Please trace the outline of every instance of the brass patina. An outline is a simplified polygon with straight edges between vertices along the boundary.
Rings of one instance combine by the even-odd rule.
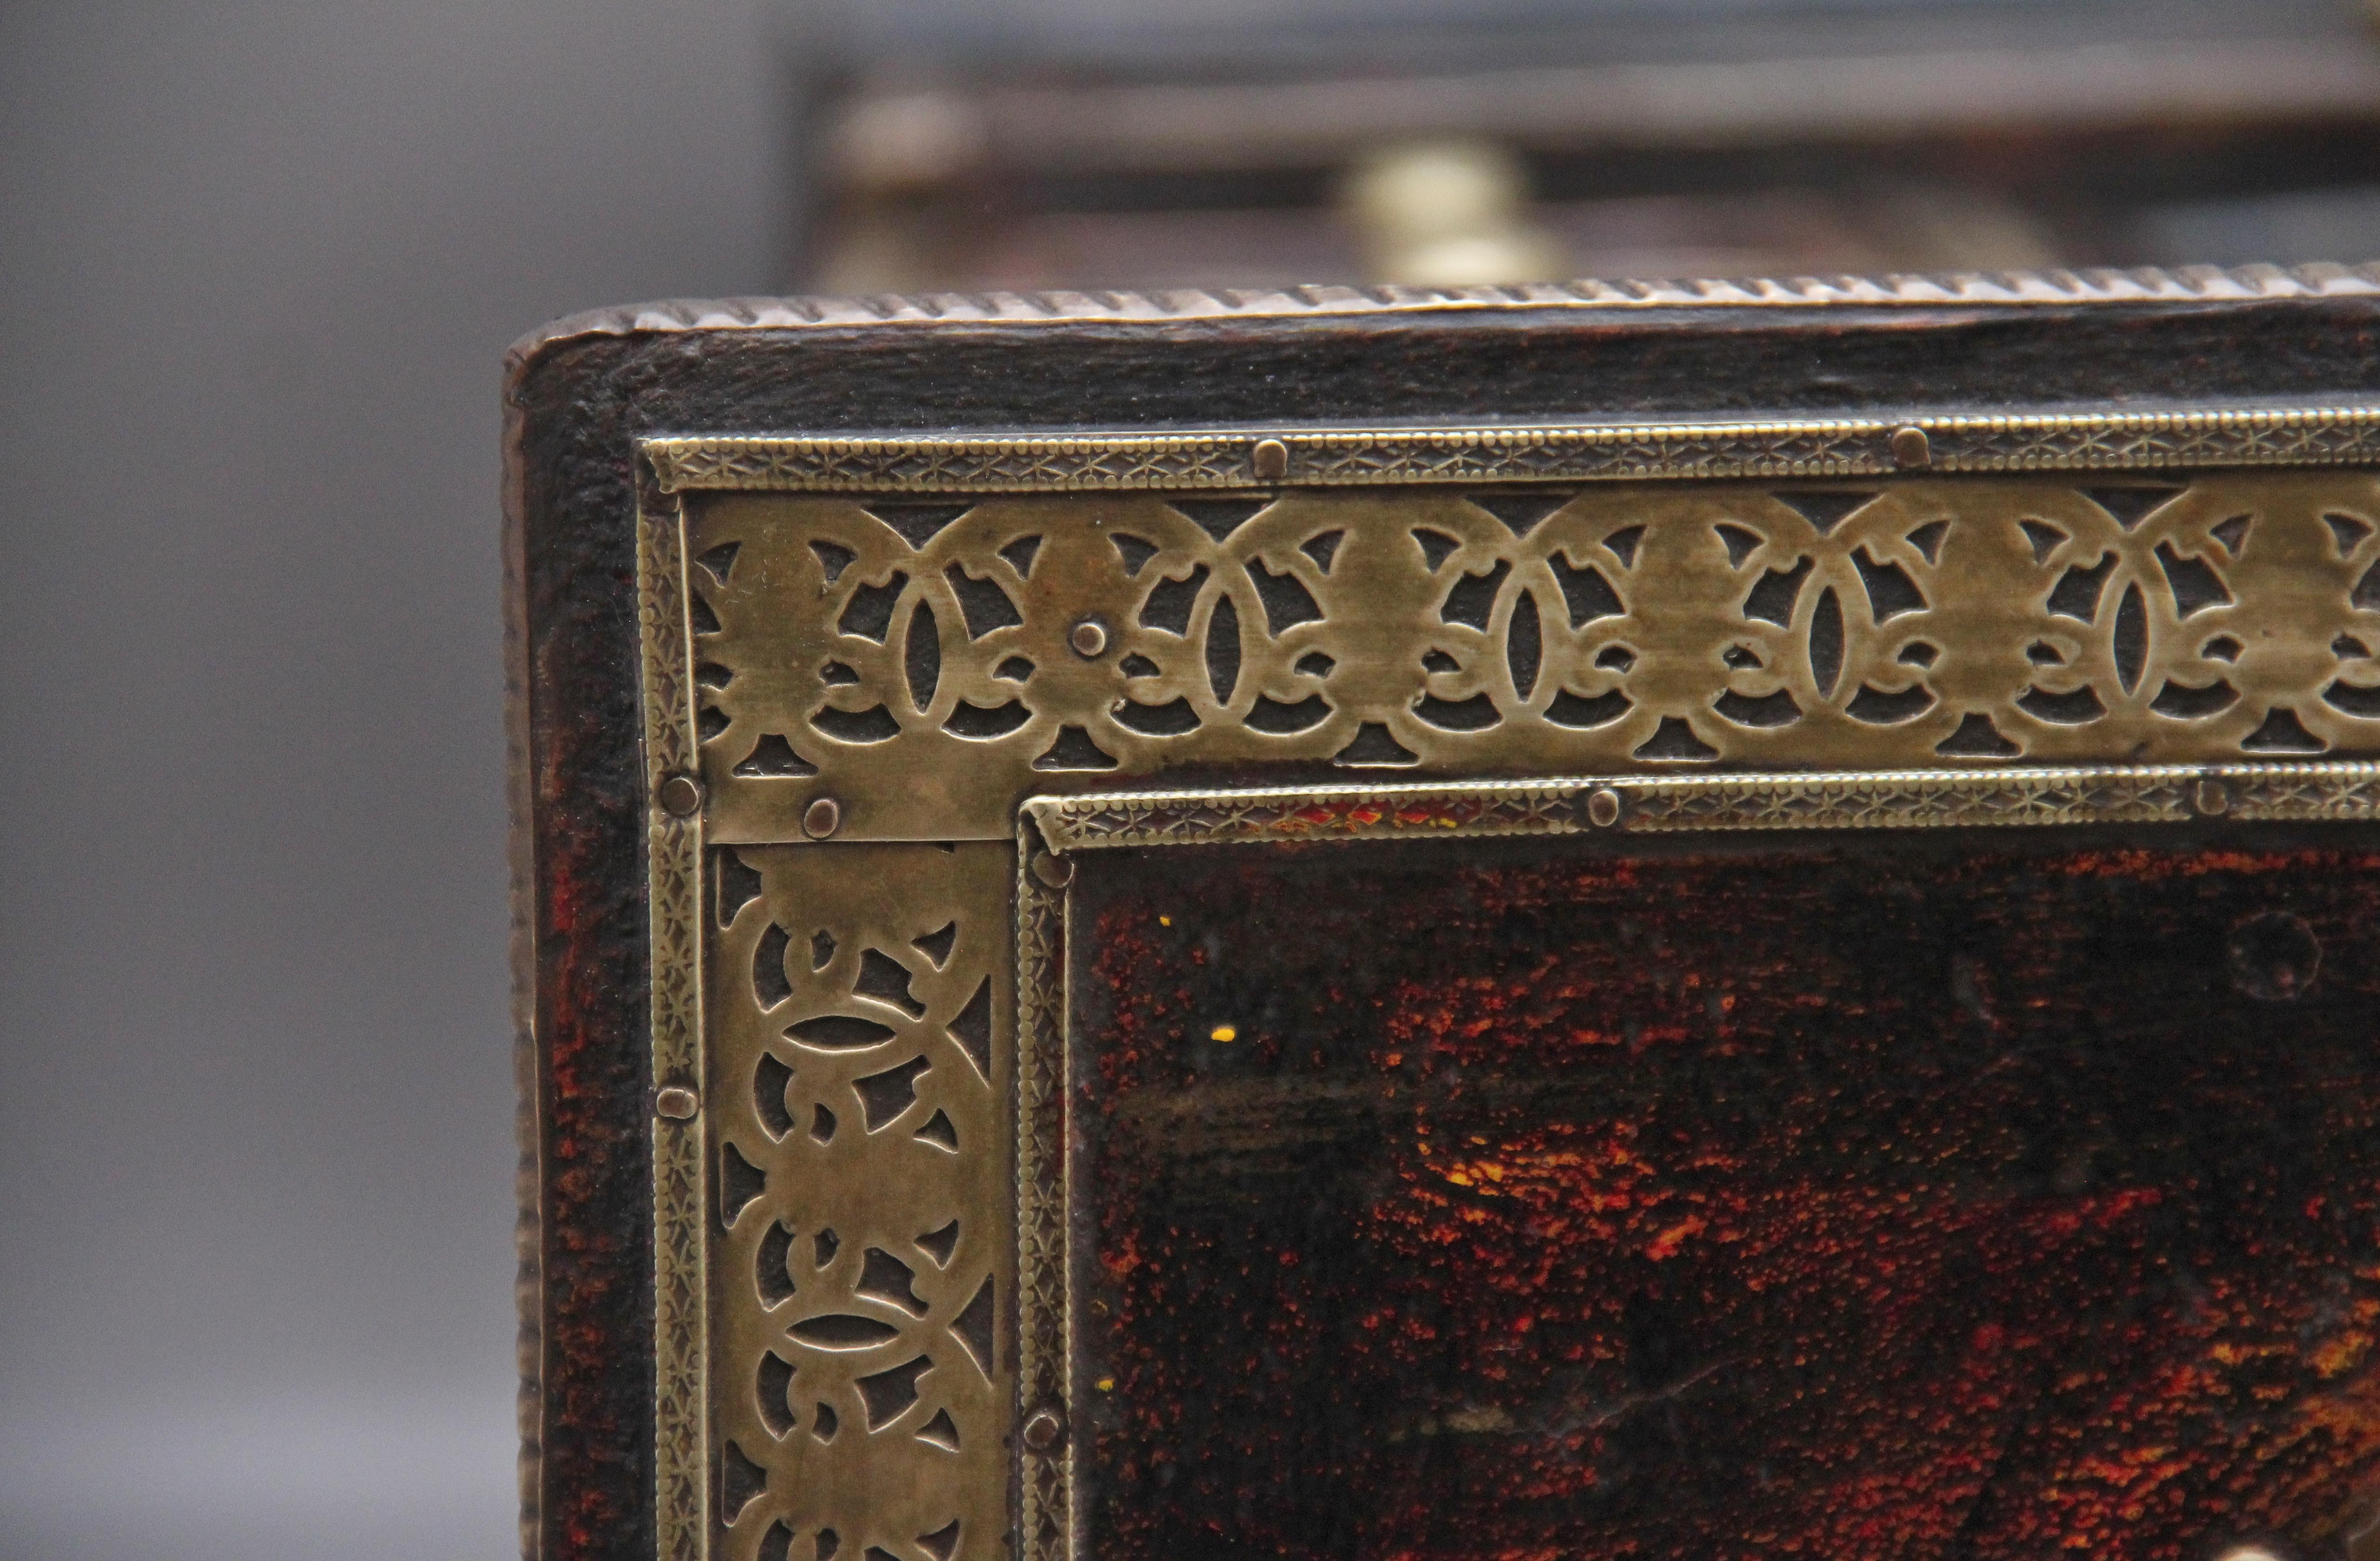
[[[662,1555],[675,1561],[891,1556],[992,1561],[1013,1530],[1026,1561],[1072,1556],[1063,952],[1072,852],[1206,841],[2380,816],[2380,427],[2365,412],[2306,409],[2244,414],[1874,421],[1647,429],[1239,431],[1155,439],[650,440],[639,530],[652,935],[658,1493]]]
[[[703,494],[687,506],[700,765],[712,841],[792,840],[817,797],[838,799],[844,838],[1000,838],[1026,793],[1098,788],[1189,767],[1379,768],[1445,776],[1649,770],[1707,761],[1755,767],[1890,767],[2116,759],[2172,763],[2350,750],[2380,743],[2380,484],[2364,471],[2296,470],[2153,482],[2111,476],[1871,480],[1846,486],[1625,483],[996,496],[965,506],[776,494]]]

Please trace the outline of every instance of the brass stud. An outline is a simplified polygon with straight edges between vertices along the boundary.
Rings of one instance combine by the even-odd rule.
[[[1050,889],[1062,889],[1070,884],[1075,874],[1075,865],[1071,860],[1045,851],[1035,856],[1031,866],[1036,877]]]
[[[703,793],[699,783],[686,774],[672,774],[662,782],[656,790],[656,801],[664,811],[678,818],[689,818],[696,814],[702,804]]]
[[[1023,1440],[1027,1447],[1037,1453],[1048,1453],[1057,1446],[1062,1437],[1062,1426],[1056,1415],[1045,1409],[1037,1411],[1027,1419],[1023,1429]]]
[[[820,797],[812,801],[802,815],[801,826],[806,835],[813,839],[826,839],[837,832],[841,823],[839,803],[832,797]]]
[[[1889,443],[1890,451],[1897,465],[1904,469],[1924,469],[1932,466],[1932,454],[1928,436],[1923,429],[1905,425],[1891,435]]]
[[[1104,652],[1108,643],[1108,633],[1103,624],[1097,617],[1087,617],[1074,625],[1069,635],[1069,644],[1076,653],[1087,659],[1097,657]]]
[[[2226,813],[2230,804],[2228,789],[2221,780],[2207,776],[2198,781],[2191,792],[2191,803],[2194,811],[2202,817],[2215,817]]]
[[[1597,827],[1608,828],[1617,823],[1621,812],[1622,798],[1615,788],[1602,787],[1591,793],[1586,800],[1586,811],[1589,821]]]
[[[1285,477],[1288,468],[1289,453],[1286,445],[1277,439],[1265,439],[1256,442],[1251,453],[1252,465],[1255,474],[1259,480],[1276,481]]]
[[[669,1086],[657,1091],[654,1099],[654,1110],[662,1117],[681,1121],[690,1119],[697,1114],[699,1103],[695,1091],[680,1086]]]

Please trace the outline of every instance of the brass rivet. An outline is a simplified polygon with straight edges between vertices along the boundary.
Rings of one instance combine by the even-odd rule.
[[[1278,439],[1264,439],[1256,443],[1251,453],[1252,464],[1255,474],[1260,480],[1278,480],[1285,476],[1288,469],[1289,453],[1286,445]]]
[[[669,1086],[657,1091],[654,1099],[654,1108],[661,1116],[675,1120],[692,1119],[698,1108],[698,1098],[692,1090],[678,1086]]]
[[[2230,803],[2228,789],[2222,781],[2211,777],[2200,779],[2192,789],[2191,799],[2193,811],[2202,816],[2217,816],[2227,812]]]
[[[1609,787],[1602,787],[1591,793],[1586,800],[1587,816],[1592,823],[1598,827],[1610,827],[1618,822],[1621,810],[1622,799],[1618,791]]]
[[[1032,864],[1035,874],[1043,884],[1053,889],[1064,889],[1071,882],[1075,872],[1074,862],[1053,853],[1042,852],[1035,857]]]
[[[657,790],[656,799],[664,811],[680,818],[692,817],[699,809],[702,802],[702,787],[692,777],[683,774],[673,774],[662,781]]]
[[[830,797],[820,797],[813,800],[802,815],[801,825],[805,834],[812,839],[824,839],[832,835],[838,830],[841,822],[839,802]]]
[[[1928,434],[1921,428],[1910,426],[1899,429],[1890,436],[1889,446],[1894,461],[1903,469],[1925,469],[1933,464]]]
[[[1023,1429],[1023,1439],[1026,1446],[1037,1453],[1046,1453],[1054,1448],[1061,1440],[1062,1429],[1058,1418],[1047,1409],[1037,1411],[1028,1418]]]
[[[1094,658],[1101,654],[1107,647],[1108,635],[1103,624],[1096,618],[1086,618],[1074,625],[1069,636],[1069,643],[1075,652],[1086,658]]]

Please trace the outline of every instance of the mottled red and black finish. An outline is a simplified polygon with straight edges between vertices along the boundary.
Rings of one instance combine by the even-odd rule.
[[[636,580],[636,439],[648,434],[855,433],[931,428],[1158,430],[1232,422],[1543,421],[1595,416],[1763,416],[1916,407],[1980,410],[2188,396],[2201,401],[2326,398],[2380,391],[2380,299],[2343,298],[2059,305],[1561,311],[1461,305],[1392,317],[1230,318],[760,329],[678,327],[667,307],[575,318],[516,347],[505,375],[505,583],[520,995],[526,1014],[528,1148],[534,1153],[524,1369],[531,1393],[528,1549],[541,1561],[650,1561],[655,1553],[649,954]],[[1288,767],[1248,766],[1217,782],[1295,779]]]
[[[1597,843],[1284,847],[1094,854],[1075,889],[1080,1290],[1075,1425],[1089,1554],[1112,1561],[1270,1555],[1490,1561],[1586,1556],[2188,1560],[2245,1537],[2333,1554],[2380,1496],[2380,857],[2367,834],[2178,830],[1738,839],[1616,855]]]

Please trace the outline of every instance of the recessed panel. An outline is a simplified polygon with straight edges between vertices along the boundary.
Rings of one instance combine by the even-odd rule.
[[[1112,1561],[1285,1555],[1475,1561],[1524,1556],[2200,1557],[2251,1540],[2301,1554],[2341,1554],[2380,1496],[2380,857],[2352,826],[2176,824],[2154,828],[1240,846],[1077,853],[1067,911],[1074,1293],[1070,1420],[1075,1554]]]

